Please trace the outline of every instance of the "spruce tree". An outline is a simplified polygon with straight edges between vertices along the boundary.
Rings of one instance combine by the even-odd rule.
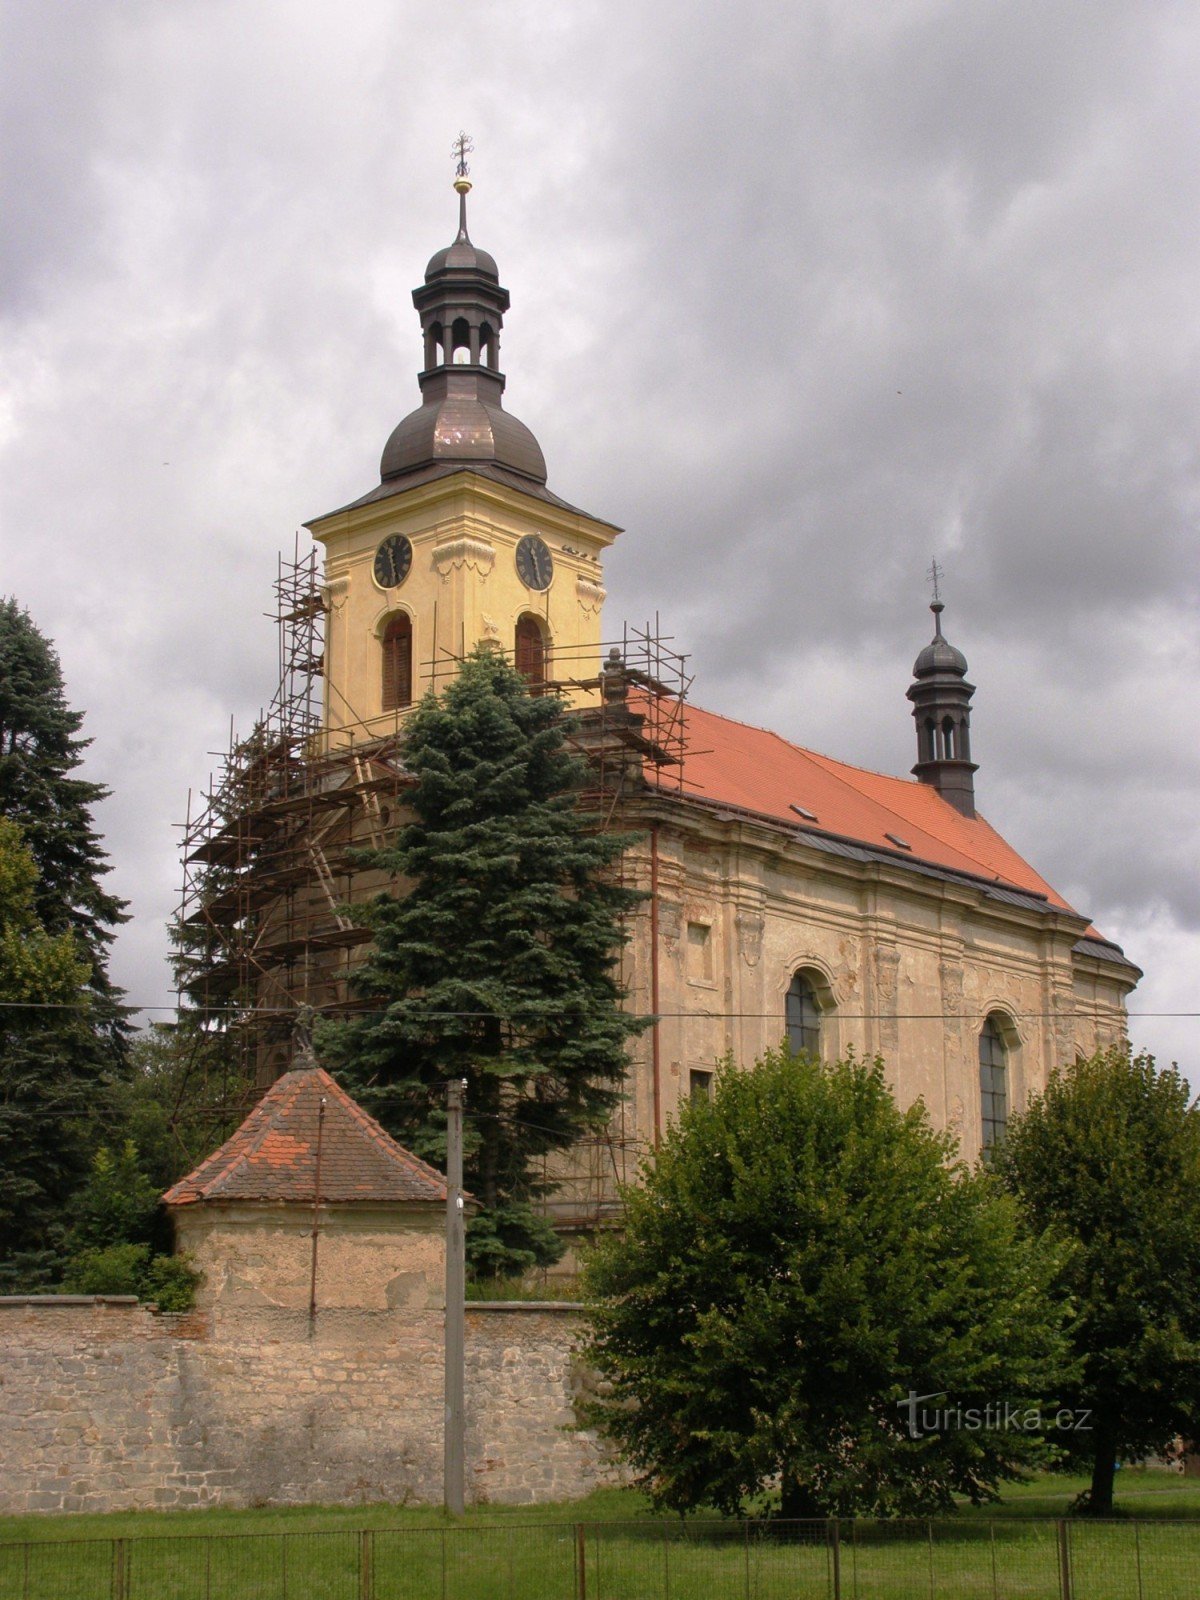
[[[562,1249],[536,1202],[545,1189],[540,1159],[603,1127],[619,1097],[626,1067],[625,1042],[645,1024],[623,1010],[618,972],[623,916],[641,897],[618,884],[611,869],[630,839],[600,832],[577,804],[587,767],[566,748],[563,704],[554,693],[536,694],[496,650],[478,648],[441,697],[429,696],[413,715],[403,757],[414,782],[404,799],[413,816],[389,848],[369,855],[369,864],[390,873],[402,887],[378,898],[368,910],[375,945],[353,985],[370,1014],[322,1029],[318,1047],[348,1087],[395,1136],[421,1156],[441,1165],[445,1155],[444,1084],[452,1078],[466,1079],[465,1180],[479,1207],[468,1228],[468,1256],[474,1274],[505,1275],[554,1261]]]
[[[84,717],[67,706],[59,660],[53,648],[14,599],[0,600],[0,815],[17,823],[38,870],[33,903],[39,923],[52,935],[69,931],[77,937],[90,965],[89,986],[96,998],[95,1020],[113,1036],[120,1036],[116,992],[108,980],[106,963],[115,925],[125,920],[124,903],[100,886],[108,867],[90,812],[110,792],[102,785],[74,775],[90,742],[78,735]]]

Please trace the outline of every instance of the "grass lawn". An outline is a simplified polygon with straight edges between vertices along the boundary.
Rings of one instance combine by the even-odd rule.
[[[1083,1485],[1080,1479],[1045,1477],[1009,1489],[1002,1504],[936,1522],[843,1524],[837,1549],[819,1524],[792,1538],[741,1524],[654,1517],[640,1495],[610,1490],[581,1501],[543,1507],[474,1507],[461,1522],[448,1522],[438,1509],[391,1506],[0,1518],[0,1600],[265,1600],[579,1600],[582,1576],[588,1600],[823,1600],[833,1595],[835,1567],[845,1600],[958,1600],[962,1597],[1061,1600],[1061,1552],[1055,1522]],[[1071,1524],[1069,1538],[1074,1600],[1193,1600],[1200,1591],[1200,1482],[1161,1471],[1126,1470],[1118,1477],[1118,1508],[1128,1522]]]

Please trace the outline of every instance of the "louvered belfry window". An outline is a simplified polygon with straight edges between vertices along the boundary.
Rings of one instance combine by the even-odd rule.
[[[515,663],[517,669],[531,685],[540,685],[546,682],[546,650],[544,634],[538,619],[530,614],[524,614],[518,619],[515,637]]]
[[[406,614],[398,614],[389,621],[382,639],[382,705],[384,710],[400,709],[412,705],[412,621]]]

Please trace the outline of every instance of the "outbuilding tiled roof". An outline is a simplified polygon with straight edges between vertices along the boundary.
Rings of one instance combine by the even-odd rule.
[[[684,767],[684,794],[716,804],[722,804],[785,823],[795,829],[834,836],[1042,897],[1053,907],[1073,909],[982,817],[966,818],[929,785],[864,770],[802,748],[774,733],[729,719],[688,703],[686,709],[687,751]]]
[[[290,1071],[275,1082],[232,1137],[163,1196],[166,1205],[181,1206],[207,1201],[242,1201],[313,1202],[316,1179],[317,1136],[321,1102],[326,1102],[321,1137],[320,1199],[327,1202],[444,1204],[448,1195],[443,1175],[395,1142],[323,1069],[313,1067]]]

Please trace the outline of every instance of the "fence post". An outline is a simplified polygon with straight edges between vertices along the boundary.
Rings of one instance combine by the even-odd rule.
[[[841,1555],[840,1524],[838,1518],[833,1518],[830,1523],[829,1530],[831,1556],[832,1600],[841,1600]]]
[[[1060,1518],[1057,1523],[1060,1588],[1061,1600],[1073,1600],[1073,1593],[1069,1525],[1066,1520]]]
[[[373,1600],[374,1594],[373,1569],[373,1532],[364,1528],[359,1535],[360,1600]]]
[[[127,1539],[115,1537],[112,1541],[112,1559],[111,1588],[112,1600],[127,1600],[128,1593],[127,1582]]]
[[[575,1527],[576,1573],[576,1600],[587,1600],[586,1593],[586,1542],[584,1525],[577,1523]]]

